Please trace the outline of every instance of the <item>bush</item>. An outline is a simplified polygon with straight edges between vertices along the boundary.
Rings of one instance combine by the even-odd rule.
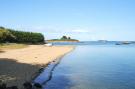
[[[7,42],[11,40],[15,39],[15,35],[14,37],[11,32],[5,29],[1,28],[0,29],[0,42]]]
[[[44,36],[40,33],[26,32],[21,31],[9,30],[16,38],[14,41],[14,42],[23,43],[44,43]]]
[[[23,43],[32,43],[33,44],[44,43],[44,36],[40,33],[27,32],[21,31],[17,31],[10,29],[6,29],[2,27],[0,27],[0,42],[8,42]]]

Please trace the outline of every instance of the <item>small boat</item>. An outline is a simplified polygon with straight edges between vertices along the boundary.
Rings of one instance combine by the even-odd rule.
[[[131,42],[125,41],[117,43],[114,45],[127,45],[131,44]]]
[[[121,45],[123,44],[117,43],[114,45]]]
[[[49,47],[54,45],[51,43],[46,43],[48,44],[44,44],[44,45]]]
[[[122,42],[122,44],[129,45],[127,44],[131,44],[131,42],[125,41],[126,42]]]

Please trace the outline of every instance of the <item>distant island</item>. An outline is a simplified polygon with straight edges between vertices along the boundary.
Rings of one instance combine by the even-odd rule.
[[[72,37],[63,36],[59,39],[56,39],[46,40],[46,42],[79,42],[79,40],[75,39],[70,38]]]
[[[126,45],[133,44],[135,42],[133,41],[119,41],[121,42],[117,42],[116,45]]]
[[[104,42],[104,43],[108,41],[106,40],[98,40],[98,42]]]

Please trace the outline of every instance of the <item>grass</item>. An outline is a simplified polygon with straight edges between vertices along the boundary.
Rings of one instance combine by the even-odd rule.
[[[24,44],[20,44],[12,43],[3,43],[1,44],[0,45],[0,51],[5,50],[14,49],[18,49],[27,47],[29,45]]]

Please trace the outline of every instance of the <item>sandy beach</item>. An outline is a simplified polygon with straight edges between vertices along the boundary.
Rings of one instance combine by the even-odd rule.
[[[47,47],[43,45],[31,45],[25,48],[20,49],[4,50],[0,51],[0,80],[3,80],[3,82],[7,83],[7,86],[11,86],[15,85],[19,86],[19,89],[21,88],[22,89],[22,84],[27,81],[31,81],[32,77],[33,79],[36,73],[37,75],[38,70],[42,67],[44,67],[50,62],[51,62],[56,59],[59,58],[65,54],[73,50],[74,47],[72,46],[57,46]]]

